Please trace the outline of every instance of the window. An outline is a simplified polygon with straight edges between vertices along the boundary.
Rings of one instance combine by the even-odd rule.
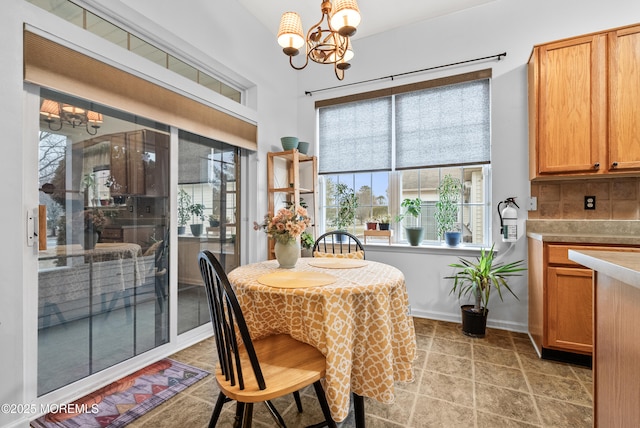
[[[394,219],[401,211],[400,203],[406,198],[422,200],[421,224],[425,229],[424,242],[440,243],[443,238],[437,235],[434,217],[438,195],[437,189],[442,178],[448,174],[461,180],[463,186],[459,206],[458,226],[466,243],[484,245],[488,242],[489,214],[490,207],[487,196],[489,190],[490,160],[490,78],[464,75],[457,81],[445,80],[443,86],[429,81],[424,87],[398,88],[389,95],[369,99],[360,93],[358,101],[339,100],[337,104],[327,102],[326,106],[319,106],[319,135],[320,139],[319,172],[323,178],[320,227],[327,231],[333,229],[338,208],[333,193],[338,183],[346,184],[358,196],[359,208],[350,231],[362,236],[367,219],[388,215]],[[396,227],[395,242],[406,242],[403,228]]]
[[[175,72],[236,102],[241,103],[242,91],[225,84],[221,79],[213,77],[143,40],[68,0],[25,0],[65,20],[74,24],[159,65]]]

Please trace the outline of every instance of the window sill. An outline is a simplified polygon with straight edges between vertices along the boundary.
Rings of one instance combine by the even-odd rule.
[[[438,245],[433,244],[429,245],[411,246],[407,244],[387,244],[383,243],[377,244],[368,244],[364,244],[365,252],[380,253],[415,253],[430,254],[447,255],[445,254],[475,256],[479,255],[482,249],[488,250],[491,248],[486,248],[480,245],[462,244],[456,247],[451,247],[444,244]],[[497,249],[495,252],[498,253]]]

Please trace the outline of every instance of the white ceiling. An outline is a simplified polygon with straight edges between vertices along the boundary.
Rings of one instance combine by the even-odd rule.
[[[361,13],[362,19],[354,39],[366,37],[402,26],[448,14],[491,2],[496,0],[400,0],[396,1],[380,0],[359,0],[358,5]],[[322,0],[237,0],[259,20],[274,34],[274,39],[277,33],[281,14],[288,11],[294,11],[299,13],[302,19],[303,27],[305,34],[309,27],[319,21],[321,14],[320,7]]]

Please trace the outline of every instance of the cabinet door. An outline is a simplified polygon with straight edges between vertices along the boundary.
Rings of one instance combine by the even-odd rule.
[[[126,134],[127,150],[127,161],[128,183],[129,194],[140,195],[144,195],[146,190],[145,187],[145,162],[143,161],[144,157],[144,137],[143,131],[135,131]]]
[[[612,32],[608,34],[609,52],[609,162],[608,166],[610,170],[640,170],[640,26],[635,26]]]
[[[566,351],[589,354],[592,352],[593,336],[593,286],[592,273],[590,269],[551,267],[547,268],[547,338],[545,347]]]
[[[115,181],[113,186],[111,188],[111,196],[118,196],[129,193],[127,167],[127,161],[128,151],[126,145],[124,132],[119,134],[116,134],[111,137],[111,162],[110,167],[112,176]]]
[[[539,174],[580,173],[597,172],[598,168],[606,162],[603,148],[606,142],[606,110],[605,35],[592,35],[541,46],[539,50],[539,66],[538,99],[539,103],[538,120],[538,141],[537,148],[538,170]]]

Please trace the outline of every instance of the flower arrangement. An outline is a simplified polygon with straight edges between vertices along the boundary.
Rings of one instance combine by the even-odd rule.
[[[97,232],[101,232],[108,222],[108,218],[107,218],[102,210],[96,209],[91,210],[84,211],[84,224],[85,230],[93,230]]]
[[[311,223],[311,219],[308,216],[307,210],[301,206],[292,206],[288,208],[283,208],[278,211],[274,217],[269,214],[265,215],[262,225],[254,221],[254,230],[264,229],[268,236],[281,243],[291,242],[300,236]]]

